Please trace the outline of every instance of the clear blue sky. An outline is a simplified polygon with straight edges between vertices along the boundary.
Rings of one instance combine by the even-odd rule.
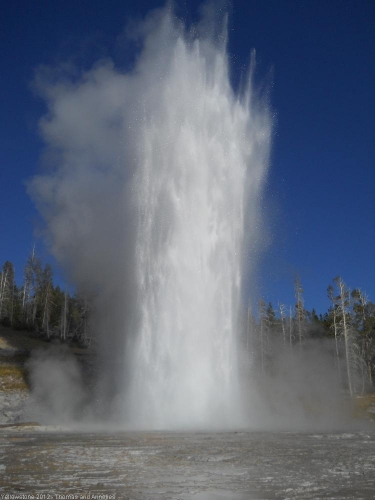
[[[327,308],[326,289],[333,277],[340,274],[350,287],[361,287],[375,301],[375,127],[375,2],[371,0],[258,0],[234,1],[230,9],[229,46],[234,84],[246,66],[252,47],[257,49],[258,75],[266,75],[272,68],[273,80],[271,103],[277,117],[267,195],[267,207],[271,243],[263,258],[260,293],[275,304],[280,300],[288,304],[293,302],[293,280],[296,273],[300,274],[305,290],[306,308],[324,312]],[[152,8],[161,6],[162,2],[139,0],[63,0],[15,0],[3,3],[0,21],[0,32],[2,65],[1,88],[0,159],[1,213],[0,265],[8,259],[14,263],[20,280],[25,261],[33,243],[38,216],[25,191],[25,181],[37,172],[42,145],[37,133],[37,123],[44,111],[43,103],[34,97],[30,89],[34,69],[41,64],[53,64],[73,55],[88,66],[100,56],[112,56],[118,64],[126,64],[133,54],[121,44],[121,35],[128,17],[141,17]],[[196,19],[199,1],[177,1],[177,13],[190,23]],[[44,261],[51,260],[38,239],[38,251]]]

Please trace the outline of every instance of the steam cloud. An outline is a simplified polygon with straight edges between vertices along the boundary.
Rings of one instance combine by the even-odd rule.
[[[86,395],[79,365],[67,347],[60,346],[45,350],[34,351],[27,364],[27,368],[30,375],[30,384],[32,391],[31,397],[27,403],[25,411],[26,415],[29,420],[47,424],[56,423],[69,425],[73,422],[78,421],[82,418],[86,399]]]
[[[168,9],[153,11],[144,22],[131,31],[144,45],[132,71],[119,71],[111,60],[100,60],[87,72],[72,67],[39,69],[34,86],[45,101],[49,112],[40,120],[40,130],[46,145],[43,161],[49,170],[33,179],[29,190],[46,222],[46,236],[53,252],[79,291],[95,300],[94,315],[101,365],[96,392],[97,408],[90,408],[90,414],[106,414],[121,425],[146,428],[232,427],[249,424],[257,428],[299,428],[314,425],[332,426],[347,422],[331,361],[322,354],[328,350],[313,345],[291,358],[280,350],[271,375],[263,375],[260,381],[253,372],[242,381],[239,366],[239,317],[244,281],[251,282],[254,277],[261,226],[260,201],[267,171],[272,120],[265,104],[254,96],[251,81],[241,95],[235,95],[230,84],[226,48],[226,20],[213,23],[211,12],[189,33]],[[63,422],[80,418],[86,398],[78,368],[72,359],[58,352],[53,355],[35,355],[30,364],[34,398],[42,419],[47,414]]]
[[[95,297],[95,323],[101,361],[96,398],[101,412],[122,423],[145,428],[230,427],[251,424],[256,427],[310,426],[308,406],[319,409],[319,418],[333,423],[342,412],[340,401],[331,397],[339,392],[330,362],[314,347],[296,355],[292,364],[287,354],[280,352],[272,377],[264,377],[257,387],[241,380],[238,359],[239,316],[245,275],[250,283],[255,275],[261,232],[261,198],[266,177],[272,124],[266,104],[255,95],[251,83],[237,96],[231,87],[227,60],[225,19],[213,22],[210,12],[189,33],[168,8],[153,12],[131,32],[143,45],[132,71],[120,71],[110,59],[98,61],[88,72],[66,65],[61,68],[39,68],[34,85],[49,109],[39,125],[46,146],[44,161],[47,171],[32,180],[29,190],[46,223],[46,237],[52,251],[80,292]],[[68,419],[77,417],[85,397],[76,365],[58,356],[52,365],[48,358],[36,358],[30,362],[35,399],[45,408]],[[47,387],[43,374],[51,373],[58,390]],[[72,400],[66,401],[64,387],[76,385]]]
[[[101,406],[124,420],[146,427],[201,426],[239,424],[243,416],[237,360],[238,321],[244,273],[253,274],[256,262],[256,244],[260,236],[260,201],[266,174],[271,130],[271,122],[266,104],[254,98],[251,80],[240,96],[235,96],[230,83],[226,47],[226,21],[214,19],[208,9],[203,20],[188,32],[168,8],[152,12],[144,22],[132,29],[132,35],[142,42],[142,49],[133,69],[127,72],[117,70],[111,60],[100,60],[87,72],[66,65],[62,68],[39,68],[34,87],[47,104],[48,112],[40,121],[40,130],[46,145],[44,160],[47,171],[31,180],[30,191],[46,223],[46,237],[52,251],[80,292],[95,296],[95,321],[102,361],[102,369],[97,390]]]

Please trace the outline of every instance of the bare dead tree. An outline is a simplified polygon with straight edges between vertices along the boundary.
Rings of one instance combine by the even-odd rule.
[[[349,392],[351,397],[356,391],[355,383],[358,367],[361,367],[363,361],[359,350],[355,333],[350,322],[350,309],[352,304],[350,292],[341,277],[338,276],[333,280],[337,288],[338,292],[337,301],[338,305],[337,309],[338,313],[338,324],[340,333],[344,340],[347,378]]]
[[[290,305],[289,310],[289,342],[290,352],[292,356],[293,348],[293,321],[292,308]]]
[[[302,347],[303,332],[305,324],[305,312],[304,308],[303,289],[299,276],[297,275],[295,279],[294,286],[294,291],[296,300],[295,309],[295,315],[297,327],[299,345],[301,349]]]
[[[267,306],[266,302],[262,299],[260,299],[258,304],[259,324],[259,350],[261,365],[261,370],[264,374],[266,363],[266,358],[268,345],[269,325],[267,310]]]
[[[280,303],[277,305],[279,306],[279,310],[280,316],[281,326],[283,338],[283,343],[285,347],[286,343],[286,307],[284,304]]]
[[[371,340],[369,332],[366,328],[366,318],[367,320],[366,311],[369,300],[367,294],[360,289],[357,289],[358,297],[360,304],[362,316],[362,321],[365,339],[365,356],[367,368],[367,373],[369,380],[370,385],[372,386],[372,375],[371,354]]]
[[[334,289],[332,285],[329,285],[327,292],[328,298],[331,300],[333,321],[332,327],[334,332],[335,344],[335,357],[338,371],[338,375],[340,382],[342,378],[341,373],[340,365],[339,344],[339,338],[338,315],[338,301],[334,293]]]

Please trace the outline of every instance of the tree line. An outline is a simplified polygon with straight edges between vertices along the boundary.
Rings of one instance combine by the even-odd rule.
[[[357,288],[351,291],[340,276],[335,277],[327,289],[327,295],[330,301],[329,310],[323,314],[318,315],[314,309],[308,311],[304,304],[304,292],[300,277],[296,276],[294,284],[295,303],[287,307],[284,303],[278,303],[276,308],[261,298],[258,302],[255,314],[248,308],[243,337],[248,357],[260,373],[272,373],[274,363],[281,351],[287,354],[291,359],[318,341],[328,350],[337,371],[337,376],[342,386],[346,388],[351,396],[364,393],[372,390],[375,371],[375,305],[361,289]]]
[[[259,373],[271,373],[276,359],[281,350],[291,356],[296,355],[307,347],[311,341],[328,340],[327,345],[337,370],[337,377],[352,395],[372,390],[375,373],[375,305],[361,289],[357,288],[350,291],[341,277],[336,277],[326,290],[331,305],[326,313],[318,315],[314,308],[310,311],[305,308],[303,287],[300,279],[297,275],[294,284],[295,303],[289,306],[278,302],[277,307],[261,298],[258,302],[255,311],[248,307],[243,323],[243,347],[251,364]],[[44,265],[36,254],[34,246],[24,267],[21,285],[17,285],[14,267],[10,261],[6,261],[0,273],[0,323],[15,329],[24,329],[32,331],[48,339],[59,338],[63,341],[74,341],[90,346],[91,336],[89,323],[92,306],[89,299],[76,294],[71,295],[68,290],[54,285],[52,267],[48,264]]]
[[[4,326],[8,326],[16,330],[24,329],[36,332],[48,339],[57,337],[64,341],[73,340],[85,345],[89,344],[91,340],[88,325],[89,302],[85,298],[70,294],[66,286],[65,291],[59,286],[54,286],[52,267],[48,264],[43,266],[41,260],[36,254],[34,245],[23,270],[22,285],[17,285],[14,266],[11,261],[6,261],[0,273],[0,321]]]

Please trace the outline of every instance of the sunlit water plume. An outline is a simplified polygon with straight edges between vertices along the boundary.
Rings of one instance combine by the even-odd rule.
[[[34,179],[31,190],[45,218],[52,250],[82,292],[95,289],[97,322],[104,360],[100,392],[108,394],[110,386],[116,418],[130,426],[144,428],[179,428],[232,427],[244,424],[246,417],[242,402],[239,362],[240,313],[244,282],[254,276],[259,235],[261,197],[267,168],[271,123],[266,103],[254,95],[251,78],[241,93],[234,92],[230,80],[226,42],[226,29],[211,29],[207,18],[188,32],[169,10],[153,12],[136,31],[144,45],[133,70],[126,72],[117,71],[110,61],[101,61],[88,72],[68,77],[44,68],[38,74],[36,86],[49,105],[49,114],[40,122],[53,170]]]

